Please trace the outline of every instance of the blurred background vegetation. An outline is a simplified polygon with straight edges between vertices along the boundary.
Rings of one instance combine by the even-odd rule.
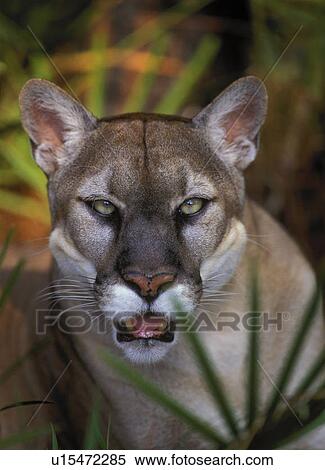
[[[193,115],[234,79],[247,74],[254,74],[265,79],[270,98],[269,113],[262,135],[261,148],[257,161],[247,172],[249,194],[284,224],[295,237],[315,267],[319,267],[325,253],[324,233],[325,113],[325,2],[321,0],[241,0],[182,0],[177,1],[165,0],[74,0],[53,2],[49,0],[2,0],[0,8],[0,227],[16,227],[15,239],[19,242],[45,237],[49,230],[49,217],[46,199],[46,179],[30,158],[28,138],[23,133],[19,120],[18,93],[25,81],[33,77],[49,79],[76,95],[98,116],[140,110]]]

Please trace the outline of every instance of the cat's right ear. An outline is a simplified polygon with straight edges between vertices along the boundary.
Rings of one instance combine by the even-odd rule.
[[[221,159],[228,165],[235,166],[238,170],[243,171],[255,158],[258,148],[259,132],[265,118],[267,109],[267,92],[263,82],[255,76],[248,76],[240,79],[234,82],[229,86],[196,116],[193,119],[193,124],[198,128],[202,130],[206,139],[215,155]]]
[[[45,80],[37,79],[32,79],[27,82],[22,89],[19,98],[23,127],[31,139],[33,154],[36,162],[48,176],[52,174],[62,165],[74,158],[78,153],[82,142],[87,135],[97,127],[97,119],[89,112],[76,100],[52,83]]]

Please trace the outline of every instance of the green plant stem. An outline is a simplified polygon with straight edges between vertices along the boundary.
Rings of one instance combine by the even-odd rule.
[[[1,266],[7,253],[10,243],[14,234],[14,229],[12,228],[10,229],[9,229],[7,233],[2,247],[0,251],[0,266]]]
[[[174,114],[178,112],[180,108],[184,105],[190,93],[208,67],[211,63],[217,52],[220,43],[218,39],[210,35],[205,35],[201,41],[193,56],[177,79],[156,107],[155,112],[163,114]]]
[[[124,361],[117,357],[109,353],[105,350],[103,350],[101,355],[106,363],[117,371],[124,378],[135,386],[151,399],[171,412],[185,422],[215,445],[220,446],[224,446],[226,443],[223,437],[222,437],[208,424],[193,414],[175,400],[170,397],[154,384],[147,380],[139,373],[131,367]]]
[[[300,397],[305,393],[308,389],[320,375],[325,366],[325,351],[322,351],[318,357],[312,365],[309,370],[304,377],[302,381],[295,392],[295,396]]]
[[[92,43],[92,49],[95,53],[96,61],[89,77],[90,85],[87,100],[87,105],[92,112],[97,116],[102,116],[105,111],[105,104],[107,100],[106,91],[106,87],[108,76],[106,65],[104,58],[104,52],[107,47],[106,33],[100,32],[94,36]]]
[[[54,450],[59,450],[58,443],[56,432],[54,427],[52,423],[50,423],[51,437],[51,449]]]
[[[205,6],[212,2],[212,0],[183,0],[178,3],[161,14],[157,17],[150,20],[143,26],[138,29],[127,36],[117,44],[117,47],[124,49],[132,48],[133,49],[142,47],[160,35],[167,30],[175,26],[188,17]]]
[[[0,314],[3,309],[8,299],[12,289],[24,265],[24,260],[20,260],[11,271],[7,280],[0,295]]]
[[[147,99],[154,84],[160,66],[164,58],[164,54],[168,46],[170,39],[167,35],[163,35],[153,42],[150,52],[152,54],[145,73],[141,74],[135,82],[123,108],[123,112],[127,113],[129,112],[142,111],[145,105]]]
[[[296,362],[308,332],[315,317],[320,303],[320,288],[318,285],[306,309],[302,320],[289,350],[286,361],[283,367],[277,384],[277,389],[272,393],[266,413],[265,425],[267,425],[271,418],[280,400],[280,392],[283,392],[290,378]]]
[[[255,420],[258,407],[259,397],[258,357],[259,353],[259,346],[258,323],[260,316],[259,290],[257,273],[255,263],[252,267],[250,295],[250,310],[253,315],[252,329],[249,333],[249,363],[247,393],[247,421],[248,427],[252,426]]]
[[[325,409],[319,416],[309,423],[305,425],[297,431],[281,441],[277,446],[277,448],[279,448],[283,447],[291,442],[296,440],[309,433],[313,431],[319,427],[324,425],[325,423]]]
[[[221,410],[224,419],[232,434],[237,437],[239,433],[237,426],[236,421],[220,380],[215,369],[211,366],[211,361],[196,333],[188,333],[187,338],[194,350],[196,359],[199,365],[208,387],[215,402],[218,410]]]
[[[7,449],[17,444],[21,444],[23,442],[27,442],[36,438],[42,436],[48,435],[49,431],[48,426],[46,426],[46,428],[37,429],[32,431],[23,431],[4,438],[0,439],[0,449]]]
[[[40,341],[35,344],[22,356],[17,359],[8,367],[3,371],[1,372],[0,377],[0,386],[8,379],[9,379],[12,374],[27,360],[44,347],[50,343],[47,341],[49,340],[45,339]]]

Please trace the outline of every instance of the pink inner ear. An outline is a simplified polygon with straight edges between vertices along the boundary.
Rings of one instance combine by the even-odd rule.
[[[239,106],[235,109],[228,113],[221,120],[221,125],[226,131],[226,140],[230,142],[234,141],[237,137],[244,136],[250,136],[252,129],[254,121],[254,116],[249,116],[253,113],[250,105],[248,105],[246,109],[245,106]],[[256,136],[252,136],[253,139]]]
[[[36,131],[37,136],[38,144],[47,143],[51,145],[53,149],[62,147],[63,142],[63,128],[62,123],[58,117],[57,114],[51,111],[43,109],[37,106],[36,105],[33,109],[34,127]]]

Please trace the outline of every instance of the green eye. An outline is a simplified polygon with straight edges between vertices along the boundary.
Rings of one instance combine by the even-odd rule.
[[[108,216],[112,215],[115,211],[116,209],[115,207],[110,201],[106,200],[94,200],[92,204],[92,208],[98,213],[103,216]]]
[[[199,212],[202,208],[204,204],[204,200],[200,198],[192,198],[185,201],[180,205],[179,209],[181,213],[182,214],[186,216],[194,215],[195,214]]]

